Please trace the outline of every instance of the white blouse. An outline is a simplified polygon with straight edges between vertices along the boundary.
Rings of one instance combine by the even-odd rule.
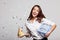
[[[39,21],[34,20],[33,23],[29,21],[26,22],[27,29],[28,28],[31,32],[29,33],[33,34],[31,36],[35,39],[42,39],[44,37],[40,35],[36,30],[40,27],[42,23],[37,22]],[[50,25],[54,25],[55,23],[45,18],[44,19],[43,17],[42,22],[46,23]]]

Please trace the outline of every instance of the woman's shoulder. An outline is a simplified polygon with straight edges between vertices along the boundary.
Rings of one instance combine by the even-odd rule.
[[[46,18],[42,18],[41,22],[42,20],[42,22],[47,21],[49,20]]]
[[[50,19],[44,18],[43,17],[42,21],[48,21]]]
[[[51,21],[51,22],[53,21],[47,18],[43,18],[42,21]]]
[[[54,25],[56,23],[51,20],[47,18],[43,18],[42,21],[49,24]]]

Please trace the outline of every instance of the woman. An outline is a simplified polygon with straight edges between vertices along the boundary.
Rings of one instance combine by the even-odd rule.
[[[42,12],[41,7],[38,5],[34,5],[32,9],[31,10],[30,14],[27,20],[26,25],[27,31],[25,35],[24,33],[24,36],[29,37],[31,36],[33,39],[34,40],[49,40],[47,39],[49,36],[53,31],[56,27],[56,24],[47,19],[46,18]],[[49,32],[48,32],[43,36],[45,37],[42,36],[36,31],[40,26],[42,22],[46,22],[48,24],[52,25],[52,27]]]

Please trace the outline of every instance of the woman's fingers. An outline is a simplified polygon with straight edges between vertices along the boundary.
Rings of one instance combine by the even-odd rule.
[[[51,32],[49,32],[45,34],[45,37],[49,37],[50,33]]]

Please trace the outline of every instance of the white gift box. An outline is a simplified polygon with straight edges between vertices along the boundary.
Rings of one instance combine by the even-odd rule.
[[[41,34],[43,37],[49,30],[50,32],[50,30],[52,26],[51,25],[46,23],[42,23],[41,25],[37,30],[37,32]]]

